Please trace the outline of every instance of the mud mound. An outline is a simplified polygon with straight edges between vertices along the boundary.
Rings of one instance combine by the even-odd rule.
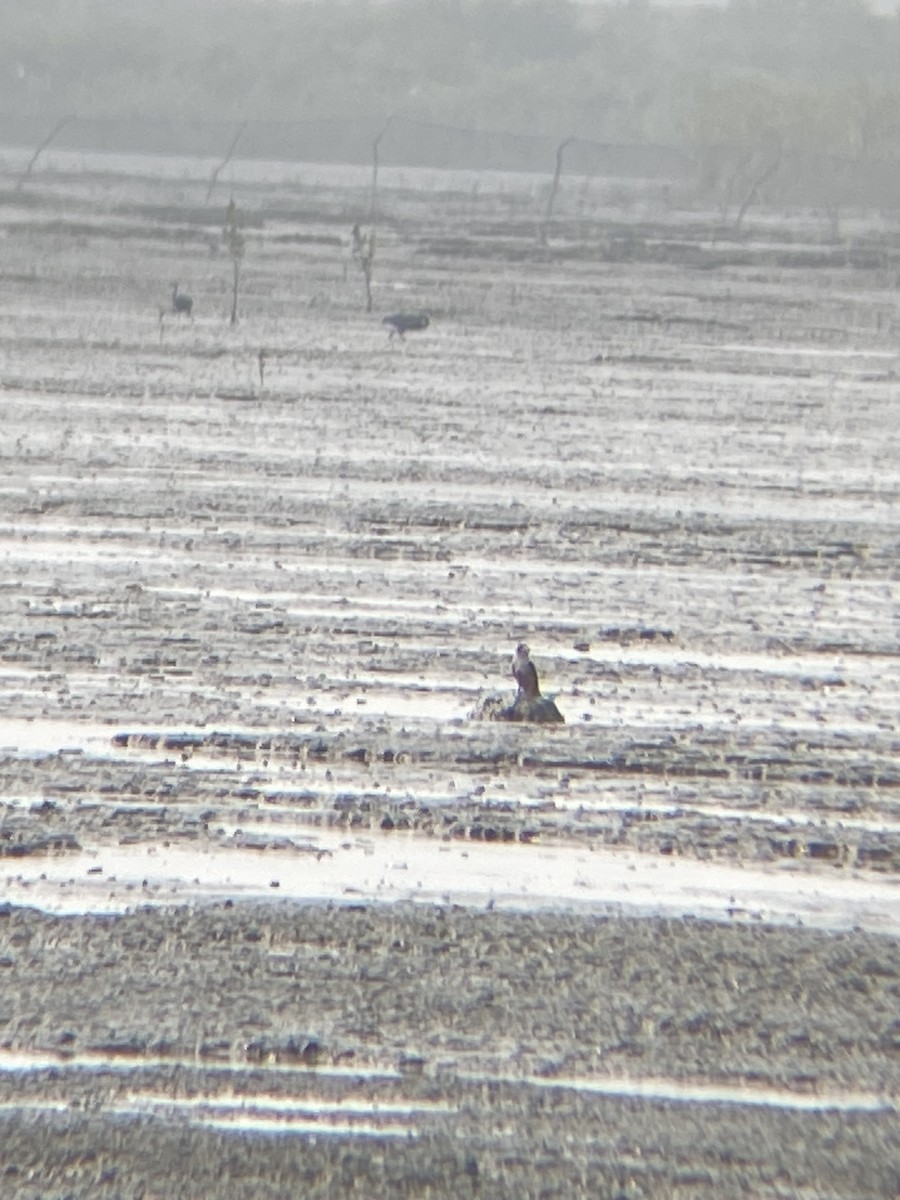
[[[565,719],[559,710],[553,698],[541,696],[531,699],[519,695],[511,705],[508,698],[498,694],[487,697],[477,705],[472,714],[472,719],[519,723],[546,724],[565,724]]]

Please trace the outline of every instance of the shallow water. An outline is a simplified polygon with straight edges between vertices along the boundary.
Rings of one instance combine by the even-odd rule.
[[[225,1087],[186,1098],[137,1089],[125,1102],[109,1101],[106,1109],[113,1114],[138,1113],[241,1131],[387,1133],[385,1122],[366,1124],[366,1117],[411,1119],[395,1129],[396,1134],[411,1128],[417,1118],[452,1113],[456,1108],[444,1102],[375,1100],[361,1095],[332,1100],[300,1099],[258,1091],[229,1092]],[[505,1083],[532,1088],[582,1092],[615,1097],[670,1101],[675,1103],[767,1107],[802,1112],[890,1113],[898,1110],[898,1098],[865,1091],[810,1087],[805,1090],[756,1084],[729,1084],[643,1075],[578,1077],[473,1074],[462,1071],[459,1078],[474,1083]],[[156,1070],[199,1066],[191,1059],[86,1055],[67,1057],[0,1051],[0,1072],[24,1074],[51,1069],[63,1076],[114,1073],[126,1075],[138,1086],[145,1077],[150,1087]],[[334,1067],[278,1065],[244,1067],[239,1063],[202,1063],[202,1070],[226,1082],[243,1076],[301,1074],[306,1082],[319,1078],[385,1082],[402,1080],[399,1072]],[[8,1110],[38,1108],[65,1111],[66,1103],[28,1100],[0,1105]]]
[[[141,905],[271,897],[301,901],[418,901],[518,909],[571,907],[637,915],[690,915],[714,919],[796,924],[833,929],[864,928],[900,936],[900,891],[894,877],[833,874],[830,878],[795,867],[758,868],[678,859],[658,859],[629,852],[566,846],[494,845],[442,841],[400,833],[361,836],[300,826],[279,826],[278,835],[296,838],[303,850],[198,849],[181,846],[97,846],[72,854],[8,861],[1,869],[6,899],[57,913],[118,912]]]

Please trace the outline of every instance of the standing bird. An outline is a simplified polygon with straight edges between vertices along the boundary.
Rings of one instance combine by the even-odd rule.
[[[390,339],[398,334],[402,340],[406,332],[424,330],[430,325],[430,315],[426,310],[418,313],[397,313],[384,317],[382,323],[391,326]]]
[[[192,316],[193,299],[189,294],[178,292],[178,283],[173,281],[172,288],[172,311],[178,314],[184,314],[190,317]]]
[[[537,672],[535,667],[531,660],[528,646],[521,642],[517,647],[512,662],[512,673],[518,686],[517,702],[522,699],[531,701],[540,697],[540,691]]]

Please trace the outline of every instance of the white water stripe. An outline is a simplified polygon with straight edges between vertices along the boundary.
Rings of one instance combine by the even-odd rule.
[[[861,927],[900,936],[900,878],[886,873],[864,874],[842,869],[814,870],[793,862],[768,867],[699,861],[603,847],[591,850],[579,845],[504,844],[442,840],[397,832],[353,836],[342,830],[310,829],[307,848],[274,852],[205,846],[98,845],[81,852],[16,859],[0,867],[0,899],[61,913],[122,912],[137,904],[179,904],[224,898],[261,900],[460,903],[478,907],[489,904],[506,910],[572,909],[644,915],[693,916],[722,921],[740,919],[834,929]]]
[[[205,1073],[233,1074],[239,1072],[293,1073],[319,1077],[387,1081],[395,1081],[402,1078],[402,1073],[391,1069],[321,1065],[311,1066],[299,1063],[248,1063],[244,1058],[227,1061],[210,1061],[197,1056],[108,1055],[97,1052],[87,1052],[67,1057],[63,1054],[41,1051],[0,1049],[0,1072],[24,1073],[48,1070],[72,1072],[106,1072],[126,1074],[140,1072],[150,1072],[173,1067],[201,1070]]]
[[[256,1112],[250,1103],[244,1111],[226,1108],[221,1111],[214,1105],[208,1113],[189,1113],[178,1103],[159,1106],[137,1103],[104,1105],[101,1109],[92,1108],[92,1114],[120,1118],[154,1116],[173,1123],[187,1124],[228,1131],[276,1134],[408,1138],[417,1136],[415,1125],[396,1122],[374,1123],[370,1120],[356,1120],[351,1117],[343,1120],[331,1118],[332,1106],[323,1106],[321,1118],[316,1115],[314,1105],[304,1114],[268,1112]],[[69,1102],[28,1099],[20,1102],[10,1101],[0,1102],[0,1113],[45,1112],[63,1113],[72,1110]],[[410,1116],[418,1115],[413,1109]]]
[[[348,1099],[330,1101],[300,1100],[288,1097],[225,1094],[175,1099],[157,1094],[132,1093],[126,1103],[106,1106],[105,1111],[113,1114],[156,1115],[164,1119],[181,1120],[223,1128],[277,1131],[382,1134],[407,1134],[410,1125],[372,1123],[372,1117],[409,1117],[453,1114],[456,1108],[437,1102],[398,1103]],[[801,1112],[854,1112],[888,1115],[900,1111],[897,1097],[857,1090],[828,1090],[804,1092],[770,1086],[689,1081],[657,1077],[547,1077],[461,1073],[462,1081],[576,1091],[622,1099],[640,1099],[680,1103],[762,1107]],[[0,1102],[0,1111],[68,1111],[69,1102],[45,1099]],[[119,1061],[96,1058],[90,1071],[111,1070],[140,1073],[153,1067],[148,1060]],[[250,1071],[257,1068],[203,1065],[204,1070]],[[304,1068],[310,1076],[332,1076],[334,1071]],[[369,1076],[375,1078],[397,1077],[380,1071]],[[54,1060],[55,1069],[66,1069],[70,1066]],[[366,1072],[347,1072],[363,1078]],[[15,1069],[2,1063],[0,1069]],[[170,1064],[179,1060],[161,1060]]]
[[[110,1111],[117,1115],[152,1115],[164,1120],[238,1131],[366,1136],[413,1136],[415,1118],[432,1114],[445,1115],[456,1111],[451,1105],[424,1101],[416,1104],[348,1099],[334,1101],[296,1100],[290,1097],[223,1095],[177,1099],[154,1094],[145,1095],[137,1093],[130,1096],[127,1104],[110,1106]],[[405,1124],[395,1118],[410,1118]],[[396,1119],[380,1121],[381,1116]]]
[[[229,1093],[215,1095],[178,1098],[157,1094],[134,1093],[129,1098],[129,1103],[145,1106],[150,1109],[170,1110],[174,1113],[195,1111],[225,1114],[233,1112],[271,1113],[275,1116],[310,1115],[325,1113],[343,1114],[348,1117],[359,1116],[397,1115],[410,1116],[419,1113],[447,1113],[456,1111],[454,1106],[434,1101],[421,1101],[414,1103],[403,1103],[350,1098],[328,1101],[304,1100],[291,1097],[263,1094],[256,1095]]]
[[[688,1103],[742,1105],[761,1107],[774,1107],[799,1111],[898,1112],[898,1101],[892,1097],[858,1091],[829,1091],[805,1093],[782,1088],[744,1084],[734,1085],[704,1082],[700,1083],[655,1077],[638,1078],[618,1077],[607,1078],[527,1077],[524,1082],[533,1087],[558,1088],[618,1097],[632,1097]]]
[[[411,1138],[418,1135],[412,1125],[395,1124],[373,1125],[307,1119],[303,1120],[278,1121],[268,1118],[236,1114],[227,1116],[210,1116],[193,1120],[192,1124],[227,1131],[278,1134],[307,1134],[327,1136],[347,1136]],[[120,1115],[126,1115],[128,1110],[122,1109]]]

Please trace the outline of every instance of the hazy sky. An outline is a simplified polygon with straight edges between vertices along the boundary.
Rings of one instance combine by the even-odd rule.
[[[675,7],[689,7],[701,5],[723,7],[728,4],[730,0],[652,0],[653,4]],[[880,15],[893,15],[900,7],[900,0],[868,0],[868,6],[871,10]],[[579,0],[582,4],[617,2],[616,0]],[[621,0],[623,4],[628,0]]]

